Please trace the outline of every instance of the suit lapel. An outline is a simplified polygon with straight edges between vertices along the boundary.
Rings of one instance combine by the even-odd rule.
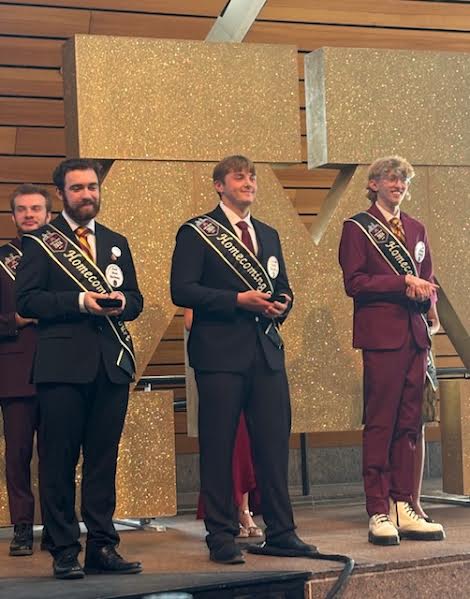
[[[74,233],[67,222],[60,213],[50,224],[53,225],[63,233],[70,239],[76,243],[77,241],[76,237]]]
[[[405,234],[406,240],[406,246],[408,250],[414,259],[414,248],[416,244],[416,232],[411,219],[409,219],[407,214],[401,211],[401,219],[403,226]]]
[[[207,215],[217,221],[225,227],[236,234],[236,232],[234,228],[231,224],[229,220],[222,209],[218,206],[211,212]]]
[[[109,241],[107,237],[107,230],[98,223],[95,223],[95,230],[96,252],[96,262],[97,264],[103,272],[109,263],[111,255],[111,250]]]
[[[263,244],[262,233],[259,226],[258,221],[252,217],[251,216],[251,221],[256,235],[256,239],[258,247],[258,252],[257,257],[260,262],[262,262],[263,252]]]

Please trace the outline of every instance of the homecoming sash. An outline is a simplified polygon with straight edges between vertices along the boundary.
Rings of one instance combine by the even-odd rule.
[[[80,247],[52,224],[48,224],[41,228],[41,232],[38,236],[27,234],[23,235],[34,240],[77,286],[80,290],[86,292],[91,291],[105,294],[113,291],[105,276],[97,265],[82,251]],[[136,366],[131,337],[123,321],[117,318],[106,316],[105,318],[111,331],[121,347],[116,363],[121,368],[132,378],[135,374]]]
[[[418,275],[414,261],[407,249],[399,239],[394,235],[392,231],[373,215],[367,212],[361,212],[346,220],[357,225],[397,275],[405,275],[409,274],[418,277]],[[429,350],[428,354],[426,375],[435,391],[437,388],[437,378],[435,365],[431,350]],[[420,315],[425,323],[427,335],[431,344],[431,338],[426,317],[422,312]]]
[[[193,228],[207,244],[219,257],[241,280],[248,289],[272,294],[274,290],[271,279],[258,259],[243,243],[236,234],[206,214],[189,220],[184,224]],[[283,347],[283,342],[273,319],[264,332],[270,341],[279,349]]]
[[[274,289],[270,279],[264,268],[257,258],[243,243],[232,230],[231,231],[218,222],[207,215],[203,215],[189,220],[184,224],[193,228],[209,246],[213,250],[231,270],[237,274],[249,290],[256,290],[268,293],[273,293]]]
[[[15,246],[11,243],[8,243],[1,247],[0,248],[0,265],[5,271],[10,278],[15,282],[16,276],[16,270],[22,256],[22,252]]]

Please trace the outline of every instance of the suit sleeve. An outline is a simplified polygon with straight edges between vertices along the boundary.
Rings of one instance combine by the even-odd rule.
[[[433,283],[436,282],[433,271],[432,257],[426,230],[424,227],[424,236],[423,240],[425,245],[425,255],[421,267],[419,276],[424,279]],[[430,303],[429,308],[421,310],[426,313],[430,307],[435,305],[437,302],[437,294],[438,293],[434,292],[430,299]]]
[[[136,272],[131,252],[127,240],[125,240],[124,249],[124,258],[123,263],[126,264],[125,281],[125,287],[119,290],[125,295],[125,307],[119,319],[126,321],[131,321],[136,319],[142,311],[143,307],[143,297],[138,287]]]
[[[18,330],[15,317],[15,312],[5,312],[2,304],[0,302],[0,339],[15,338],[18,334]],[[2,276],[0,276],[0,285],[3,286],[10,283],[5,283]],[[0,298],[2,298],[3,294],[6,290],[0,288]],[[10,287],[11,289],[13,287],[13,283],[11,280]]]
[[[205,257],[205,251],[204,242],[196,231],[189,226],[183,225],[177,235],[175,248],[172,259],[171,278],[171,292],[172,300],[175,305],[190,308],[199,308],[210,314],[227,318],[235,318],[237,306],[237,292],[205,286],[202,281],[203,277]]]
[[[294,299],[294,295],[289,283],[288,278],[287,272],[283,255],[282,250],[281,243],[278,235],[276,231],[279,248],[279,273],[276,279],[275,290],[275,294],[286,294],[293,300],[289,303],[288,307],[281,317],[277,318],[276,321],[282,324],[287,317],[292,307]]]
[[[392,273],[388,274],[372,274],[368,273],[367,256],[367,246],[369,242],[361,230],[353,222],[345,222],[339,248],[339,260],[343,273],[344,286],[348,296],[367,301],[380,300],[385,294],[390,302],[394,296],[398,299],[406,298],[406,292],[405,276]]]
[[[79,303],[78,299],[79,291],[56,291],[48,290],[48,281],[50,265],[50,259],[38,243],[31,238],[23,237],[22,245],[23,255],[16,273],[16,295],[17,309],[20,315],[27,318],[33,318],[44,320],[66,321],[80,316]]]

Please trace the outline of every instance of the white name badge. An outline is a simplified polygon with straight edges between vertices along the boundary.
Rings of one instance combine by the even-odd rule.
[[[122,252],[120,248],[116,246],[113,246],[111,249],[111,259],[114,261],[121,257],[122,253]]]
[[[423,241],[419,241],[416,245],[415,247],[414,254],[415,260],[419,263],[421,263],[424,259],[426,251],[425,245]]]
[[[117,288],[122,286],[124,279],[123,273],[121,269],[117,264],[111,264],[107,266],[105,273],[106,279],[113,288]]]
[[[273,279],[277,278],[277,277],[279,273],[279,264],[278,259],[274,256],[270,256],[267,262],[267,271],[270,277]]]

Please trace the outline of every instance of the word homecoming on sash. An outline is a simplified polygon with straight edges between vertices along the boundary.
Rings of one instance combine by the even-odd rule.
[[[221,233],[216,239],[221,242],[221,244],[235,259],[247,273],[257,284],[257,289],[260,291],[264,291],[267,286],[263,281],[263,276],[259,272],[252,264],[242,251],[240,251],[232,242],[234,238],[226,233]]]
[[[396,261],[400,266],[403,271],[407,274],[415,275],[415,271],[408,261],[406,257],[400,251],[400,246],[395,240],[390,240],[385,246],[390,252],[390,254]]]
[[[101,283],[93,272],[94,271],[89,270],[85,262],[83,262],[80,256],[80,253],[75,250],[71,249],[62,255],[70,262],[70,263],[90,284],[98,293],[107,293],[108,291]]]

